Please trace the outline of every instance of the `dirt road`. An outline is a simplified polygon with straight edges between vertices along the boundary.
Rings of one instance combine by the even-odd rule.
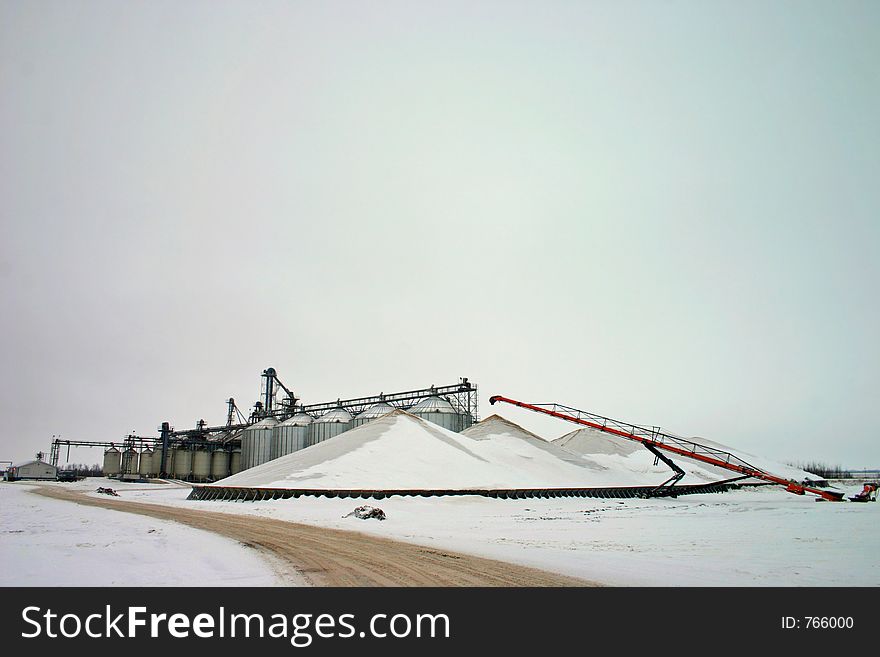
[[[174,521],[196,528],[211,531],[269,553],[303,576],[310,584],[318,586],[595,586],[587,581],[503,562],[370,536],[359,533],[292,523],[278,520],[151,504],[129,502],[111,497],[101,498],[90,497],[83,493],[52,486],[44,486],[34,491],[47,497]]]

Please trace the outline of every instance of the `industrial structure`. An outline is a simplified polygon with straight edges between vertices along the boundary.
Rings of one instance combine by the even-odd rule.
[[[478,421],[478,393],[476,385],[463,378],[456,384],[424,388],[306,405],[282,382],[274,368],[268,368],[262,372],[260,397],[249,416],[244,417],[232,397],[227,400],[226,424],[219,426],[209,426],[201,419],[193,429],[175,430],[168,421],[161,424],[158,437],[129,435],[118,441],[81,441],[54,439],[51,449],[50,464],[57,467],[62,449],[67,446],[68,459],[70,447],[104,447],[103,472],[105,476],[129,480],[165,477],[197,482],[212,482],[329,439],[395,410],[405,410],[453,431],[461,431]]]
[[[780,477],[755,466],[732,453],[663,432],[657,427],[645,427],[616,420],[556,403],[544,404],[530,404],[499,395],[490,397],[490,404],[504,403],[595,429],[604,433],[639,443],[655,455],[655,462],[660,459],[673,470],[674,475],[658,486],[651,496],[673,496],[682,488],[675,486],[685,474],[664,452],[682,456],[739,474],[739,476],[719,483],[733,482],[739,479],[753,478],[773,484],[785,486],[788,492],[802,495],[806,493],[815,494],[820,500],[842,501],[843,493],[808,485]]]
[[[461,433],[479,421],[477,386],[464,377],[454,384],[305,405],[279,378],[274,367],[262,371],[260,397],[246,419],[231,398],[227,400],[226,424],[212,427],[200,419],[192,429],[175,430],[168,421],[161,424],[158,436],[149,437],[130,435],[118,442],[54,440],[49,465],[39,460],[9,469],[15,477],[55,478],[61,448],[75,446],[103,446],[103,475],[124,480],[164,477],[211,485],[194,486],[189,499],[258,500],[306,496],[382,498],[392,495],[446,496],[451,495],[478,495],[503,498],[558,497],[645,498],[721,492],[745,485],[755,485],[751,480],[783,486],[791,493],[816,495],[820,500],[841,501],[844,493],[822,487],[818,481],[786,479],[753,465],[733,453],[661,431],[659,427],[638,426],[559,404],[532,404],[497,395],[490,398],[490,404],[503,403],[562,419],[644,447],[655,457],[654,466],[661,460],[673,473],[662,483],[650,485],[593,485],[588,481],[548,488],[543,481],[524,480],[525,488],[485,488],[481,486],[388,488],[371,480],[360,488],[277,488],[277,483],[238,485],[240,478],[217,485],[217,481],[321,443],[381,418],[389,418],[407,411],[412,422],[431,423],[452,432]],[[731,478],[694,485],[679,485],[686,472],[670,459],[670,455],[684,457],[736,474]],[[862,497],[872,500],[873,488]]]

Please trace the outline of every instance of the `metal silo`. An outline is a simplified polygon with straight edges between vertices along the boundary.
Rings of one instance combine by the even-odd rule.
[[[118,449],[111,447],[104,452],[103,475],[106,477],[120,474],[121,468],[121,455]]]
[[[156,472],[155,467],[153,463],[154,459],[153,460],[154,451],[148,448],[143,450],[140,455],[138,471],[141,476],[153,476]]]
[[[342,408],[336,408],[326,413],[318,418],[310,425],[309,442],[310,446],[324,441],[352,428],[352,417],[350,413]]]
[[[195,481],[203,481],[207,479],[211,476],[211,452],[203,448],[193,451],[192,472],[192,476]]]
[[[175,450],[169,447],[165,453],[165,462],[164,469],[162,469],[162,451],[161,446],[158,446],[153,455],[153,468],[157,476],[165,475],[169,475],[172,473],[173,461],[173,457]]]
[[[308,446],[309,428],[315,418],[303,412],[294,415],[275,427],[269,458],[274,459],[302,449]]]
[[[171,470],[175,478],[185,479],[189,476],[192,470],[192,451],[184,447],[173,450],[173,466]],[[166,464],[166,470],[170,469]]]
[[[234,449],[230,454],[230,475],[234,475],[241,471],[242,467],[241,465],[242,461],[242,453],[241,449]]]
[[[138,474],[138,453],[134,448],[130,447],[123,452],[121,456],[121,471],[123,475],[134,475]]]
[[[218,450],[214,451],[211,458],[211,477],[215,479],[215,480],[227,477],[230,473],[230,453],[219,448]]]
[[[448,400],[434,396],[425,398],[409,409],[408,412],[452,431],[458,432],[465,428],[465,423],[462,415],[457,412]]]
[[[248,467],[244,464],[251,460],[252,442],[249,437],[246,441],[245,439],[246,433],[242,431],[242,438],[240,442],[241,448],[241,453],[240,464],[242,469]]]
[[[395,410],[395,408],[386,402],[380,402],[371,406],[355,416],[352,422],[353,427],[361,426],[362,425]]]
[[[271,447],[273,432],[278,423],[273,417],[268,417],[248,427],[243,431],[241,441],[242,449],[241,466],[242,470],[248,469],[269,461],[271,457]]]

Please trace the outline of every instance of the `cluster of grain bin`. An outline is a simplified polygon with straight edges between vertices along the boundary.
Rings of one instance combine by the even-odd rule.
[[[181,446],[168,451],[173,454],[171,467],[166,466],[166,472],[170,472],[174,478],[200,482],[212,481],[224,478],[235,473],[240,469],[241,457],[241,450],[235,450],[231,451],[218,447],[213,448],[203,445]]]
[[[300,411],[281,423],[271,417],[265,418],[243,430],[241,438],[241,462],[240,469],[248,469],[331,438],[352,428],[352,415],[341,407],[332,410],[317,418]]]
[[[138,453],[135,449],[128,449],[123,453],[113,446],[105,451],[103,472],[105,476],[134,476],[142,478],[164,475],[168,477],[197,481],[208,481],[222,479],[241,470],[241,449],[230,450],[219,447],[213,449],[200,445],[193,446],[179,445],[169,448],[165,453],[165,463],[162,469],[162,451],[161,446],[155,450],[147,448]]]
[[[340,406],[330,410],[318,417],[314,417],[301,410],[280,423],[274,417],[266,417],[234,435],[223,434],[226,438],[211,445],[199,444],[194,445],[176,444],[165,451],[164,468],[162,462],[162,448],[137,450],[129,448],[122,452],[113,446],[104,452],[104,476],[141,477],[165,476],[194,481],[211,481],[220,479],[330,439],[348,430],[365,424],[395,410],[389,403],[381,401],[354,415]],[[473,420],[468,414],[457,411],[448,400],[438,396],[431,396],[421,400],[407,410],[412,414],[452,431],[459,432],[472,425]],[[228,445],[239,441],[241,449],[229,450]]]
[[[148,448],[139,452],[131,446],[123,452],[112,446],[104,451],[103,468],[103,476],[119,476],[126,478],[150,476],[156,474],[156,468],[158,464],[159,454]]]
[[[123,451],[111,446],[104,452],[103,469],[104,476],[121,476],[124,478],[139,477],[142,473],[142,469],[147,467],[151,463],[151,459],[147,458],[144,462],[140,461],[142,456],[138,451],[131,446]]]

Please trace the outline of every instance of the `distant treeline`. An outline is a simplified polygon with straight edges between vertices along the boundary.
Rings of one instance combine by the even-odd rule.
[[[84,477],[99,477],[103,476],[102,466],[98,464],[86,465],[88,464],[77,464],[67,464],[59,468],[59,470],[72,470],[76,472],[77,476]]]
[[[807,462],[789,463],[788,465],[799,468],[813,474],[817,475],[826,479],[837,479],[850,478],[853,474],[839,465],[831,465],[824,463],[815,461]]]

